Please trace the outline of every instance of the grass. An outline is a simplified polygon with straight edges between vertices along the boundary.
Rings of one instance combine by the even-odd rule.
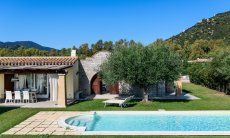
[[[114,106],[109,106],[105,108],[103,106],[102,101],[104,100],[97,100],[81,102],[68,107],[67,110],[77,110],[81,111],[96,110],[144,110],[156,110],[160,109],[173,110],[230,110],[229,102],[230,100],[230,96],[220,92],[203,87],[198,85],[192,84],[183,84],[183,90],[202,99],[198,100],[189,101],[183,100],[165,100],[149,102],[150,103],[145,103],[141,101],[136,100],[132,100],[129,107],[121,109],[121,108]]]
[[[111,110],[120,110],[124,111],[129,110],[148,110],[148,111],[161,109],[172,110],[230,110],[229,102],[230,100],[230,96],[201,86],[193,84],[183,84],[183,90],[188,92],[202,99],[198,100],[190,101],[178,101],[170,100],[158,101],[154,101],[146,103],[136,100],[132,100],[130,103],[129,107],[123,109],[119,107],[115,106],[109,106],[105,108],[102,102],[104,100],[95,100],[80,102],[78,102],[74,104],[69,106],[65,109],[41,109],[19,108],[12,108],[0,107],[0,133],[2,133],[15,125],[16,125],[24,120],[40,111],[55,111],[59,110],[70,111],[84,111]],[[41,137],[48,137],[46,136],[38,136]],[[10,136],[3,136],[6,137],[12,137]],[[117,136],[112,136],[115,137]]]

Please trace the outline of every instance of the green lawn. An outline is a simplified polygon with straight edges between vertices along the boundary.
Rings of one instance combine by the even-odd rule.
[[[148,103],[144,103],[140,101],[136,100],[131,101],[129,105],[129,107],[121,109],[120,107],[113,106],[109,106],[105,108],[102,102],[104,100],[96,100],[80,102],[67,107],[66,109],[40,109],[20,108],[6,108],[0,107],[0,133],[4,132],[5,131],[24,120],[40,111],[62,110],[71,111],[86,111],[95,110],[93,111],[100,110],[120,110],[124,111],[129,110],[156,110],[160,109],[173,110],[230,110],[229,101],[230,103],[230,96],[224,94],[198,85],[192,84],[183,84],[183,89],[188,92],[202,99],[198,100],[190,101],[153,101]],[[44,137],[48,137],[46,136],[41,136]],[[11,136],[6,136],[9,137]]]
[[[124,108],[122,109],[118,107],[110,106],[104,108],[102,102],[104,100],[99,100],[87,101],[76,104],[73,105],[68,107],[67,110],[77,110],[81,111],[94,110],[142,110],[156,110],[160,109],[173,110],[230,110],[229,101],[230,103],[230,96],[201,86],[192,84],[183,84],[183,90],[188,92],[202,99],[198,100],[188,101],[181,101],[177,100],[177,101],[173,100],[155,101],[147,103],[143,103],[142,101],[134,100],[130,102],[130,106],[128,108]]]

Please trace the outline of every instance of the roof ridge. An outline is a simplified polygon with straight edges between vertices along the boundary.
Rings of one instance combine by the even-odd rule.
[[[16,57],[0,57],[1,58],[79,58],[76,56],[77,57],[69,56],[18,56]]]
[[[65,56],[61,56],[59,57],[54,56],[52,57],[0,57],[0,65],[7,66],[13,66],[17,65],[17,66],[34,65],[73,65],[77,61],[78,57]]]

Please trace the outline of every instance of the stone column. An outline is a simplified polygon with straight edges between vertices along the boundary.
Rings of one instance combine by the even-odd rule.
[[[0,98],[4,98],[4,90],[5,92],[4,87],[4,74],[0,74]]]
[[[183,81],[180,80],[176,81],[177,86],[176,84],[177,87],[176,88],[176,95],[178,96],[182,95],[182,82]]]
[[[65,74],[58,74],[59,78],[58,79],[58,106],[62,107],[66,107],[66,87],[65,78]]]

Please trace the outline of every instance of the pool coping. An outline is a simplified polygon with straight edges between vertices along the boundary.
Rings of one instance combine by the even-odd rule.
[[[81,135],[230,135],[230,131],[84,131],[86,132],[82,132]]]
[[[213,113],[213,114],[218,112],[218,114],[222,113],[224,114],[229,113],[230,115],[230,110],[200,110],[184,111],[175,111],[163,110],[159,110],[157,111],[91,111],[92,113],[96,113],[100,114],[100,113],[104,114],[108,114],[112,112],[114,113],[112,114],[130,114],[136,112],[134,113],[141,114],[157,114],[162,113],[160,114],[165,113],[177,114],[184,113],[190,113],[188,114],[200,112],[202,114],[204,114]]]
[[[36,114],[23,121],[17,125],[13,127],[1,134],[2,135],[226,135],[230,136],[230,131],[81,131],[78,129],[77,131],[68,127],[60,127],[58,123],[61,119],[68,118],[75,116],[82,115],[88,115],[93,113],[96,111],[41,111]],[[216,112],[221,113],[230,114],[230,110],[197,110],[195,111],[97,111],[95,112],[102,113],[134,113],[134,112],[143,114],[158,113],[170,112],[179,113],[183,113],[185,112],[190,113],[194,112],[207,113]]]
[[[85,131],[81,131],[81,135],[230,135],[230,131],[87,131],[83,130]],[[190,114],[199,112],[204,115],[205,114],[211,114],[209,113],[218,114],[222,113],[224,114],[229,113],[230,115],[230,110],[205,110],[187,111],[164,111],[160,110],[162,111],[92,111],[89,113],[87,114],[95,114],[93,113],[103,114],[112,113],[110,112],[117,114],[123,114],[125,113],[128,114],[136,112],[134,113],[138,114],[151,114],[168,113],[175,114],[186,113]],[[69,126],[71,125],[66,124]],[[66,117],[65,119],[67,119]]]

